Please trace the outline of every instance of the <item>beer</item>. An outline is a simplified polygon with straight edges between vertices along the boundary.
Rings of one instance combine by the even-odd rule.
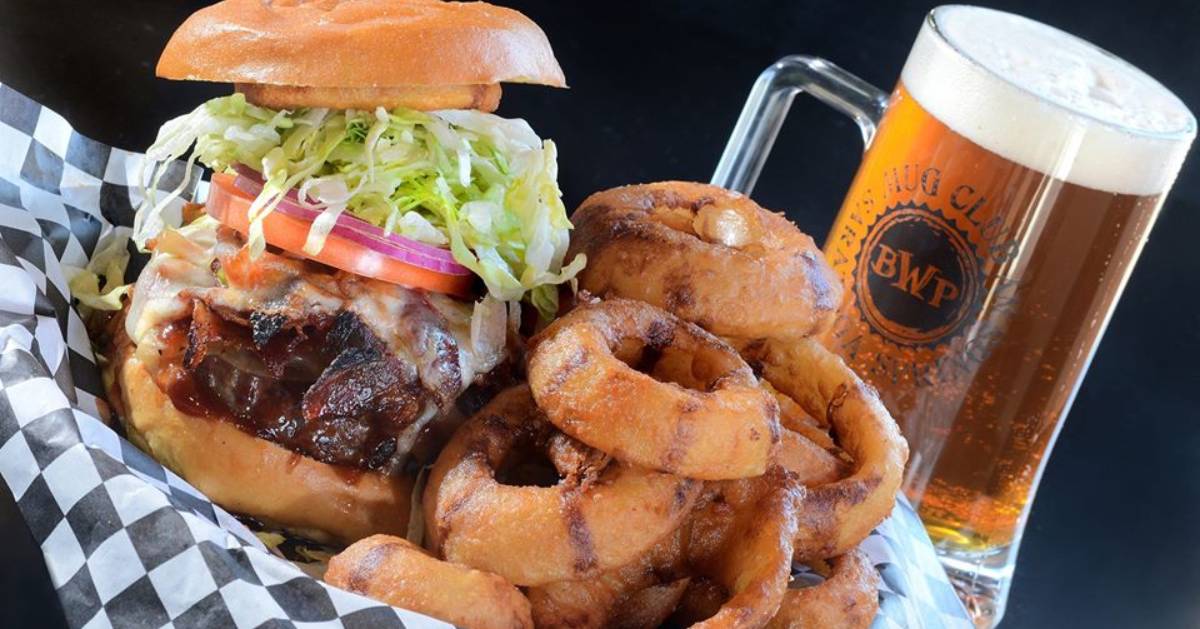
[[[1068,408],[1195,131],[1191,114],[1170,92],[1136,69],[1069,35],[1023,18],[975,7],[945,7],[935,10],[921,32],[826,243],[826,256],[847,286],[848,300],[827,342],[878,390],[911,444],[905,487],[942,554],[1011,574],[1010,548],[1015,549],[1039,476]]]
[[[834,329],[831,343],[863,377],[876,386],[913,447],[906,488],[937,541],[979,550],[1010,544],[1046,452],[1159,207],[1162,195],[1113,193],[1059,180],[989,152],[928,114],[901,84],[826,246],[827,258],[855,292]],[[890,129],[898,125],[929,141],[912,141]]]

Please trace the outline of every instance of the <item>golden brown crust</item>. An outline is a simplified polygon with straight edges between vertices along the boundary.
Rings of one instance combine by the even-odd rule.
[[[581,305],[552,323],[529,342],[527,372],[532,393],[550,421],[565,433],[620,460],[690,478],[712,480],[753,477],[764,473],[779,439],[778,405],[772,395],[761,388],[749,366],[728,345],[696,326],[645,303],[625,298]]]
[[[399,607],[428,615],[467,629],[532,629],[534,625],[531,616],[530,603],[518,589],[499,576],[454,563],[438,560],[404,539],[385,535],[376,535],[355,543],[330,561],[325,580],[330,584]]]
[[[784,428],[781,433],[781,440],[774,459],[780,466],[796,475],[804,485],[811,487],[838,481],[849,474],[849,465],[834,455],[799,433],[790,429]]]
[[[216,503],[230,511],[244,514],[321,542],[349,543],[376,533],[404,534],[407,529],[413,481],[410,477],[386,477],[376,473],[348,474],[343,470],[303,456],[268,441],[247,434],[230,423],[187,415],[177,410],[136,357],[130,356],[116,361],[116,380],[128,411],[122,419],[131,440],[181,476]]]
[[[457,431],[430,470],[423,497],[427,542],[444,559],[495,573],[520,586],[533,586],[562,581],[590,578],[633,561],[677,526],[686,516],[701,488],[698,482],[622,463],[613,463],[606,457],[590,461],[591,449],[559,438],[552,426],[543,420],[526,386],[517,386],[499,394]],[[554,486],[510,485],[496,478],[505,463],[512,463],[512,455],[530,449],[544,449],[560,478]]]
[[[761,367],[762,377],[812,415],[826,417],[837,435],[839,444],[854,461],[850,475],[835,481],[809,487],[799,514],[799,528],[794,551],[798,560],[822,559],[850,552],[892,511],[908,456],[908,446],[897,425],[872,388],[861,380],[840,358],[812,338],[793,341],[772,340],[734,343],[748,361]]]
[[[565,87],[565,80],[545,35],[535,23],[517,11],[480,2],[465,3],[430,0],[321,0],[303,3],[280,0],[226,0],[194,13],[177,29],[164,50],[157,66],[157,76],[173,79],[320,87],[367,87],[467,85],[519,82]]]
[[[766,625],[766,629],[801,629],[815,627],[836,627],[844,629],[865,629],[871,625],[879,610],[878,593],[880,576],[862,550],[854,550],[831,560],[831,573],[823,583],[815,586],[788,590],[775,617]]]
[[[525,589],[531,605],[535,625],[539,627],[569,627],[573,629],[592,629],[628,627],[660,627],[674,610],[690,581],[684,556],[687,545],[685,531],[690,530],[686,519],[680,527],[661,540],[636,560],[591,579],[557,582]]]
[[[642,629],[646,627],[658,627],[663,625],[673,612],[691,579],[686,577],[669,583],[653,585],[632,593],[624,600],[609,624],[610,629]]]
[[[491,113],[498,108],[501,96],[500,84],[476,85],[376,87],[349,88],[345,87],[308,87],[253,84],[238,84],[235,89],[245,95],[249,102],[274,109],[295,109],[303,107],[320,106],[341,109],[359,109],[370,110],[380,106],[390,109],[401,107],[422,111],[431,111],[445,109],[474,109]]]
[[[832,326],[844,289],[812,239],[781,215],[763,209],[747,197],[708,184],[670,181],[614,188],[590,195],[570,217],[575,225],[567,257],[585,253],[589,264],[578,274],[579,287],[602,297],[616,296],[648,302],[720,336],[751,338],[774,337],[803,337],[819,333]]]
[[[774,614],[787,590],[792,560],[792,545],[797,529],[797,517],[805,491],[795,476],[776,466],[758,478],[711,483],[706,487],[714,493],[693,513],[687,546],[688,559],[700,574],[713,580],[729,596],[712,616],[692,625],[692,629],[737,629],[763,626]]]

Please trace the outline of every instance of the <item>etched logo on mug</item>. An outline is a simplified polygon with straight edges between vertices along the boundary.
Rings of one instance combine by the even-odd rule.
[[[980,282],[980,264],[974,248],[967,236],[937,209],[909,202],[894,206],[883,212],[869,229],[857,261],[857,297],[863,317],[876,332],[895,343],[908,346],[935,345],[954,337],[974,309]]]

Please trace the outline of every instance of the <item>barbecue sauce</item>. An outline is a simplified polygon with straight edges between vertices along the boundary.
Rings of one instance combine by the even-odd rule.
[[[333,317],[316,318],[299,328],[281,329],[266,318],[253,316],[246,322],[225,320],[197,301],[191,317],[173,322],[162,330],[162,354],[156,382],[181,412],[218,421],[228,421],[249,434],[275,443],[294,452],[338,467],[348,482],[356,481],[363,471],[395,472],[396,435],[425,409],[426,395],[412,368],[386,353],[361,323]],[[347,326],[355,333],[346,335]]]

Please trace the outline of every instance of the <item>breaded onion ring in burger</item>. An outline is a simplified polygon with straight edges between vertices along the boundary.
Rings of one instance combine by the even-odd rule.
[[[431,469],[424,495],[426,530],[431,546],[446,559],[498,574],[515,584],[525,586],[592,577],[631,562],[674,529],[687,514],[702,483],[615,460],[564,435],[542,417],[526,386],[517,386],[500,394],[454,434]],[[549,458],[549,469],[538,464]]]
[[[617,296],[654,304],[719,336],[748,337],[805,337],[830,326],[842,299],[842,286],[813,240],[781,215],[765,210],[745,196],[711,185],[685,182],[664,182],[621,187],[593,194],[571,215],[576,227],[569,252],[586,254],[590,263],[578,276],[581,288],[602,297]]]
[[[696,326],[648,304],[627,299],[614,299],[580,305],[531,339],[527,362],[530,387],[539,406],[560,430],[621,460],[692,478],[712,480],[752,477],[765,472],[779,438],[778,405],[773,396],[762,388],[745,362],[724,342]]]

